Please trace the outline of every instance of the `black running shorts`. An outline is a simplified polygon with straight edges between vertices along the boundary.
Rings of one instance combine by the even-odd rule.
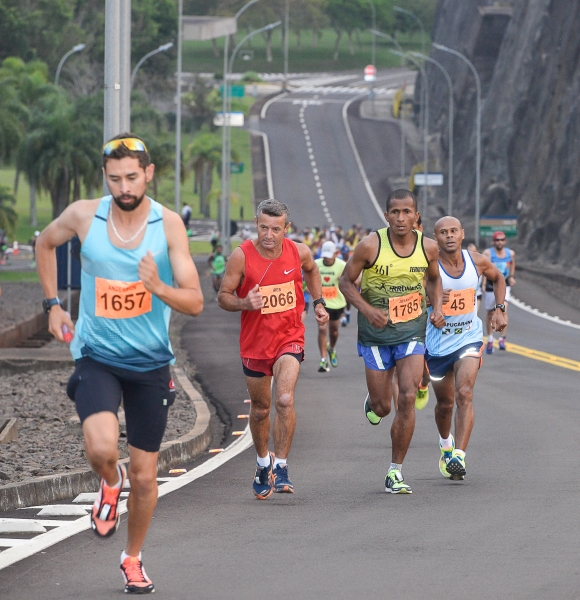
[[[160,447],[167,421],[168,410],[175,400],[175,387],[168,366],[144,372],[139,372],[112,366],[85,357],[76,361],[76,368],[68,383],[67,394],[75,403],[81,423],[88,417],[96,413],[106,411],[117,414],[122,399],[125,413],[128,445],[149,452],[157,452]]]

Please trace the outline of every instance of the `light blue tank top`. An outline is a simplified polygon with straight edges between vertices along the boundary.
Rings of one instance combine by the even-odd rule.
[[[105,196],[100,202],[86,238],[81,247],[81,290],[78,319],[70,348],[74,360],[87,356],[106,364],[140,372],[149,371],[175,362],[168,334],[171,308],[153,294],[151,300],[151,311],[127,318],[111,318],[96,316],[97,296],[96,278],[130,283],[139,281],[138,263],[150,250],[157,265],[160,279],[168,285],[172,286],[172,275],[162,217],[162,205],[150,199],[150,213],[143,240],[137,248],[130,250],[116,248],[109,240],[107,229],[107,220],[112,196]],[[143,298],[123,293],[114,297],[112,293],[106,300],[108,308],[132,307]],[[100,307],[105,300],[101,298]]]
[[[466,314],[445,317],[445,326],[441,329],[434,327],[428,320],[426,332],[426,344],[428,353],[433,356],[446,356],[473,342],[481,342],[483,333],[482,322],[477,313],[477,301],[472,312]],[[468,251],[462,250],[464,265],[463,272],[460,277],[455,278],[446,273],[440,262],[439,267],[443,289],[460,290],[472,288],[476,291],[479,277],[477,269]],[[429,306],[428,311],[430,316],[433,309]]]

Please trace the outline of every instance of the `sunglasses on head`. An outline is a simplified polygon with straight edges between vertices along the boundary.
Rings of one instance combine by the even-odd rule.
[[[131,151],[144,152],[148,152],[147,148],[145,144],[142,140],[135,138],[124,138],[108,141],[103,147],[103,155],[107,156],[122,145]]]

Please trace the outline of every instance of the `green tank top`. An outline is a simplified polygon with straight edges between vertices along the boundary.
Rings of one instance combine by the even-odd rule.
[[[222,275],[225,271],[225,257],[222,255],[215,255],[211,263],[211,275]]]
[[[346,307],[346,300],[339,288],[338,282],[346,264],[342,259],[335,258],[333,265],[329,266],[324,264],[324,259],[320,258],[315,261],[318,267],[320,273],[322,288],[322,297],[324,298],[327,308],[332,309],[340,309]]]
[[[407,257],[398,256],[392,247],[388,227],[377,231],[379,246],[377,257],[371,266],[364,269],[361,284],[361,296],[374,307],[381,308],[389,312],[389,322],[383,329],[375,329],[359,310],[358,315],[358,341],[365,346],[402,344],[413,340],[424,341],[427,321],[427,315],[423,279],[429,263],[424,249],[422,232],[415,231],[417,238],[413,252]]]

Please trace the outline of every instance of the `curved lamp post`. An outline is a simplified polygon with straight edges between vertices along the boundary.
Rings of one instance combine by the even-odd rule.
[[[411,11],[407,9],[398,6],[394,6],[393,9],[394,11],[411,16],[419,25],[421,29],[422,33],[422,53],[425,54],[425,42],[426,32],[423,24],[419,17]]]
[[[134,82],[137,72],[142,64],[149,58],[154,55],[159,53],[170,49],[174,44],[171,42],[160,46],[156,49],[148,53],[139,60],[132,72],[131,77],[131,89],[133,86]]]
[[[422,213],[424,220],[427,216],[427,192],[428,162],[428,145],[429,101],[429,92],[428,79],[423,64],[411,55],[406,53],[405,56],[415,64],[420,70],[425,83],[422,87],[422,90],[424,94],[423,117],[424,135],[424,174],[423,197]],[[399,51],[391,50],[389,51],[396,55],[400,55]]]
[[[76,45],[63,56],[60,61],[56,72],[54,85],[58,85],[61,70],[67,58],[74,53],[82,51],[86,46],[83,42],[80,44]]]
[[[475,212],[475,230],[474,235],[476,247],[479,247],[480,200],[481,157],[481,112],[482,108],[481,95],[481,81],[476,69],[472,62],[465,56],[459,52],[439,44],[433,43],[433,47],[439,50],[453,54],[465,62],[469,67],[475,77],[477,92],[476,138],[476,167]]]
[[[453,91],[453,84],[448,72],[439,62],[429,56],[414,52],[409,52],[411,54],[436,65],[442,72],[447,82],[449,90],[449,146],[448,193],[448,205],[447,209],[448,215],[452,216],[453,206],[453,172],[454,150],[453,134],[454,128],[454,114]]]
[[[223,180],[222,191],[221,231],[224,254],[229,255],[230,251],[229,207],[230,191],[230,168],[231,146],[231,127],[229,123],[229,115],[231,111],[231,97],[225,94],[226,89],[224,84],[224,95],[226,107],[224,114],[224,122],[223,126],[226,134],[226,145],[225,162],[222,148],[222,176]],[[227,72],[228,74],[232,72],[233,63],[240,48],[251,38],[260,33],[271,30],[280,25],[283,22],[279,20],[251,32],[242,39],[235,48],[229,61]]]

